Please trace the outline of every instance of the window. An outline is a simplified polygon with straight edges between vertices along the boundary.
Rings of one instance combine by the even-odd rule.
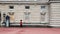
[[[4,17],[7,15],[4,13],[3,16]]]
[[[14,9],[14,6],[9,6],[9,9]]]
[[[30,9],[30,7],[29,6],[25,6],[25,9]]]
[[[41,9],[45,9],[45,6],[41,6]]]

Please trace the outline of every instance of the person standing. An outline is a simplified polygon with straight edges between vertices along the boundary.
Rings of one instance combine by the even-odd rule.
[[[5,23],[6,27],[8,27],[10,26],[10,16],[7,15],[6,18],[6,25]]]

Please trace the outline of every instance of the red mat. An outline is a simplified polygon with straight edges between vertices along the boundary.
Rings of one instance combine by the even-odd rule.
[[[0,28],[0,34],[60,34],[60,28]]]

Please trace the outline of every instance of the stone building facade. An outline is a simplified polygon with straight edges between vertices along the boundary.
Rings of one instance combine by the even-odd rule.
[[[1,18],[1,22],[2,24],[5,19],[5,16],[8,15],[10,16],[10,23],[18,23],[16,24],[20,23],[20,20],[24,21],[23,22],[23,24],[26,24],[29,25],[27,24],[32,25],[42,25],[55,26],[60,26],[60,1],[58,0],[0,0],[0,10]]]

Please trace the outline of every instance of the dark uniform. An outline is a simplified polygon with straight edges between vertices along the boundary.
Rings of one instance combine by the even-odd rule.
[[[10,25],[10,18],[7,14],[6,19],[6,27],[9,27]]]

